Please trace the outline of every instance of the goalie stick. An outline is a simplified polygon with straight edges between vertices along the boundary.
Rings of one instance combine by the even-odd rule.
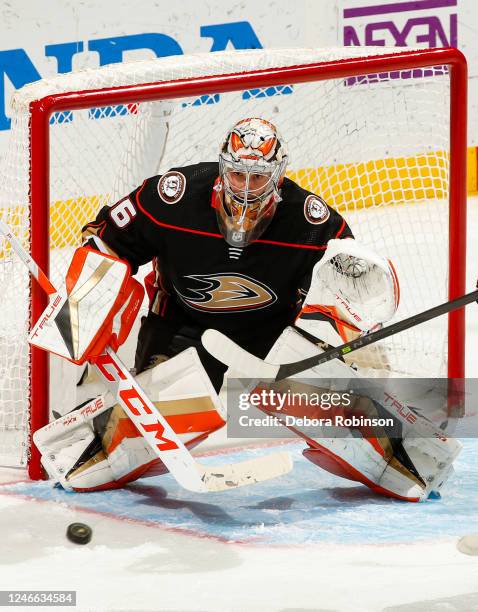
[[[267,362],[253,355],[241,347],[228,337],[216,330],[209,329],[204,332],[201,339],[203,345],[211,355],[234,370],[245,374],[255,379],[259,377],[275,380],[281,380],[325,363],[333,359],[340,358],[356,350],[398,333],[469,304],[478,300],[478,290],[469,293],[397,322],[366,335],[356,338],[337,347],[330,348],[319,354],[289,364],[275,365]]]
[[[186,489],[197,492],[216,491],[226,490],[255,483],[280,476],[290,471],[292,463],[289,453],[276,453],[233,464],[218,466],[205,466],[196,461],[171,427],[165,418],[157,409],[111,347],[107,347],[103,353],[93,365],[122,408],[178,483]],[[26,251],[21,243],[4,222],[0,219],[0,232],[4,234],[15,252],[45,292],[50,296],[57,291],[48,278]]]

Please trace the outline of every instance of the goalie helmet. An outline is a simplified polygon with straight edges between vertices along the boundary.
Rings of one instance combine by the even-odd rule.
[[[240,121],[229,131],[221,148],[219,159],[220,178],[215,187],[215,206],[220,230],[228,244],[238,247],[245,247],[262,234],[270,223],[280,200],[280,188],[285,172],[288,160],[283,141],[274,125],[262,118],[248,118]]]

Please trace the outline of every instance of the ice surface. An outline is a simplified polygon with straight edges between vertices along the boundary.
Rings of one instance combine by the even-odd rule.
[[[375,497],[365,487],[334,478],[298,458],[295,482],[289,475],[271,483],[218,495],[201,496],[180,491],[169,476],[142,481],[121,491],[99,494],[66,494],[45,483],[21,483],[0,486],[0,589],[70,589],[78,591],[78,610],[238,610],[334,610],[371,612],[389,608],[395,610],[474,610],[477,581],[477,560],[457,552],[456,541],[463,531],[478,530],[475,510],[478,496],[477,441],[467,441],[456,475],[442,501],[408,504]],[[94,530],[92,542],[84,548],[66,541],[66,526],[73,521],[87,522]],[[214,462],[224,461],[228,455],[212,457]]]
[[[470,530],[478,531],[478,474],[472,468],[478,464],[478,440],[464,440],[464,449],[456,464],[457,475],[453,478],[441,500],[410,504],[378,496],[359,483],[340,479],[316,467],[301,457],[302,443],[295,442],[285,445],[294,458],[294,470],[282,477],[253,486],[219,493],[197,494],[182,489],[170,475],[141,480],[121,490],[80,495],[52,487],[50,483],[30,482],[3,486],[0,492],[24,495],[35,499],[111,515],[124,520],[159,526],[201,538],[208,537],[221,541],[243,543],[256,546],[291,546],[323,543],[346,544],[391,544],[456,536]],[[272,450],[261,448],[222,453],[200,460],[209,465],[237,462],[268,453]]]

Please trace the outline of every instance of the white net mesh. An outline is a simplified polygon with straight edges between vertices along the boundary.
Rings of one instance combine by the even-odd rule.
[[[402,301],[396,318],[403,318],[447,299],[448,236],[449,76],[443,67],[425,71],[407,71],[354,80],[337,79],[297,85],[204,95],[192,98],[57,113],[52,117],[50,133],[50,229],[51,281],[59,284],[72,252],[79,242],[80,229],[102,206],[113,202],[150,176],[175,166],[217,159],[218,147],[226,132],[241,117],[262,116],[277,125],[288,146],[291,162],[288,175],[306,188],[321,195],[344,215],[357,238],[393,260],[401,283]],[[28,248],[30,228],[29,195],[29,103],[50,93],[69,91],[81,91],[202,76],[227,74],[385,53],[398,53],[399,49],[348,49],[226,52],[117,65],[66,75],[29,85],[16,93],[10,146],[3,165],[0,186],[0,214]],[[30,298],[28,276],[6,242],[0,239],[0,282],[4,290],[0,321],[0,463],[23,463],[26,458],[30,385],[28,348],[26,342]],[[375,356],[381,366],[401,375],[442,376],[446,370],[446,319],[442,319],[391,338]]]

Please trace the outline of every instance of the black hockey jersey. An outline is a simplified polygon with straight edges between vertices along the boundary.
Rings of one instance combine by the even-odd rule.
[[[212,205],[213,188],[219,174],[218,163],[200,163],[195,165],[174,168],[163,175],[150,178],[128,196],[111,207],[103,207],[96,220],[85,228],[97,234],[117,255],[130,263],[134,273],[140,265],[153,261],[154,280],[149,279],[151,310],[166,319],[181,311],[190,322],[202,329],[212,327],[236,338],[240,333],[260,334],[262,328],[270,329],[271,325],[279,330],[294,321],[300,299],[307,291],[313,266],[322,256],[330,239],[352,237],[351,231],[341,215],[332,209],[319,197],[303,189],[285,177],[281,190],[282,199],[271,223],[259,239],[244,248],[231,247],[219,232],[215,209]]]

